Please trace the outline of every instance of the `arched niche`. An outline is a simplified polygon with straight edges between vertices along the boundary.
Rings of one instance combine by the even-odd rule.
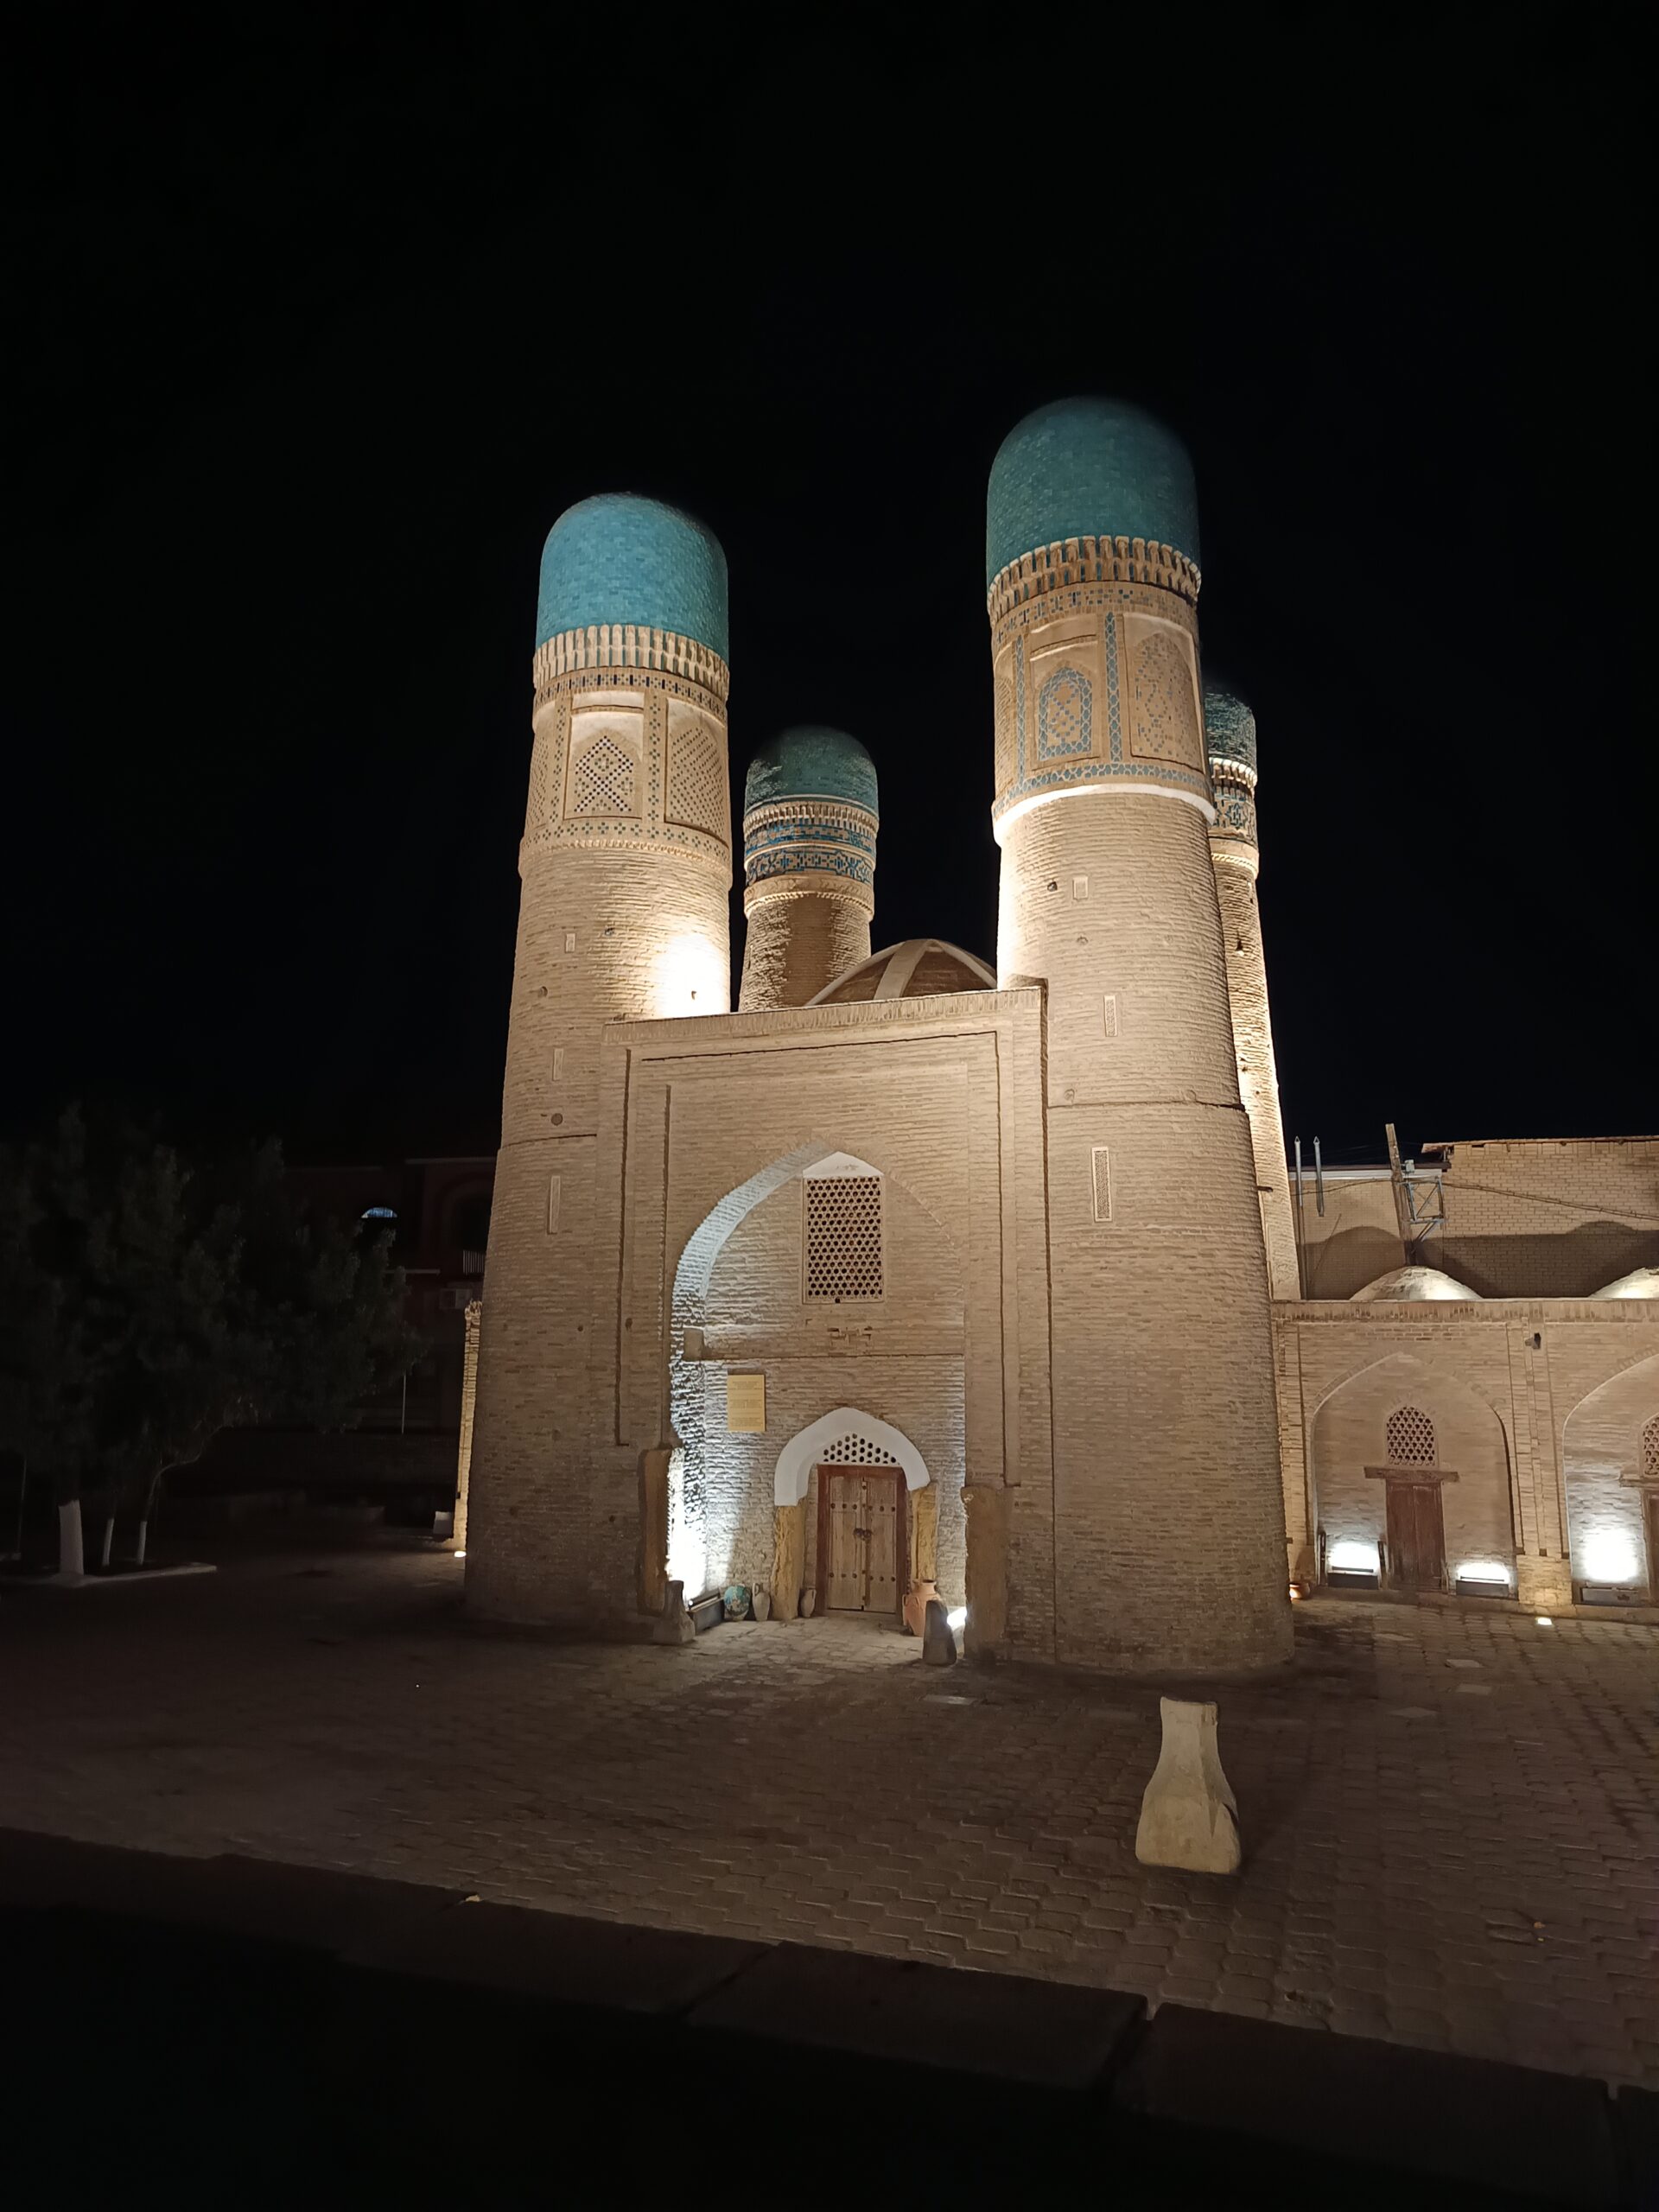
[[[1323,1534],[1326,1571],[1364,1573],[1379,1567],[1380,1548],[1389,1542],[1390,1495],[1394,1482],[1423,1479],[1429,1469],[1436,1479],[1446,1580],[1515,1585],[1516,1544],[1508,1437],[1496,1408],[1449,1367],[1411,1354],[1398,1352],[1369,1364],[1330,1389],[1316,1408],[1311,1425],[1310,1450],[1316,1528]],[[1432,1461],[1420,1452],[1407,1459],[1390,1441],[1390,1420],[1408,1411],[1432,1431]],[[1398,1465],[1398,1476],[1378,1472]]]
[[[1644,1588],[1652,1602],[1659,1600],[1659,1479],[1649,1472],[1649,1425],[1659,1417],[1659,1354],[1636,1362],[1586,1394],[1572,1409],[1562,1427],[1562,1462],[1573,1578],[1578,1586],[1639,1597]]]

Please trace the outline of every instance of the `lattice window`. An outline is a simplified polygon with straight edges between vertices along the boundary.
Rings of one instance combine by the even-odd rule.
[[[670,821],[700,830],[723,841],[729,836],[726,788],[720,745],[710,732],[700,725],[680,731],[671,744],[667,812]]]
[[[1434,1429],[1431,1418],[1414,1406],[1403,1406],[1389,1416],[1385,1428],[1387,1459],[1391,1465],[1433,1466],[1436,1450]]]
[[[585,749],[575,766],[572,810],[574,815],[632,816],[636,811],[634,794],[635,768],[632,757],[611,736],[601,734]]]
[[[882,1181],[879,1176],[811,1177],[804,1181],[804,1297],[808,1303],[879,1299],[883,1294],[882,1217]]]
[[[859,1434],[849,1434],[839,1439],[817,1455],[818,1464],[863,1465],[897,1466],[899,1463],[895,1456],[885,1447]]]
[[[1659,1479],[1659,1416],[1656,1416],[1646,1424],[1642,1434],[1642,1467],[1644,1477]]]

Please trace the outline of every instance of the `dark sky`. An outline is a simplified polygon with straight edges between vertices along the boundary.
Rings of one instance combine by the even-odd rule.
[[[73,1095],[140,1106],[188,1140],[274,1131],[308,1159],[493,1147],[511,974],[538,547],[563,506],[596,490],[635,488],[687,504],[718,531],[732,572],[733,772],[783,723],[830,720],[866,741],[883,785],[876,942],[936,932],[991,955],[996,902],[982,499],[991,454],[1023,410],[1071,391],[1106,390],[1150,405],[1190,443],[1203,505],[1205,652],[1255,705],[1262,742],[1262,906],[1287,1126],[1342,1157],[1376,1156],[1389,1116],[1409,1144],[1441,1137],[1651,1130],[1652,729],[1637,717],[1633,625],[1648,596],[1637,520],[1652,497],[1650,359],[1636,340],[1649,282],[1629,15],[1569,8],[1050,10],[799,17],[746,38],[717,17],[604,20],[582,41],[556,11],[454,10],[448,31],[257,7],[203,13],[188,41],[137,8],[77,14],[77,48],[28,57],[6,257],[21,404],[8,411],[6,755],[10,774],[4,1123],[27,1129]]]

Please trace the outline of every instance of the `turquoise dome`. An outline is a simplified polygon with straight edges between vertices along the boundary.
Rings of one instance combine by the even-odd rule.
[[[757,808],[790,798],[810,798],[850,801],[874,815],[879,812],[877,779],[874,765],[861,743],[843,732],[817,726],[788,729],[760,747],[748,768],[745,788],[745,815]]]
[[[584,499],[559,516],[546,541],[541,560],[537,645],[566,632],[602,623],[631,623],[679,633],[727,660],[729,657],[727,564],[719,542],[703,524],[680,510],[644,497],[615,493]]]
[[[1206,683],[1204,692],[1204,714],[1207,758],[1213,762],[1218,760],[1238,762],[1254,771],[1257,766],[1256,721],[1251,709],[1230,690],[1218,683]]]
[[[1084,396],[1053,403],[1025,417],[1005,439],[992,464],[988,491],[987,583],[1020,556],[1070,537],[1135,537],[1172,546],[1197,563],[1199,556],[1196,488],[1190,459],[1176,437],[1153,417],[1128,404]]]

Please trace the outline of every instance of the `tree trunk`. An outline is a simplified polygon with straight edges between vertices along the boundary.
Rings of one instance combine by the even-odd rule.
[[[60,1554],[59,1573],[67,1579],[79,1580],[84,1578],[84,1562],[80,1500],[76,1498],[59,1505]]]

